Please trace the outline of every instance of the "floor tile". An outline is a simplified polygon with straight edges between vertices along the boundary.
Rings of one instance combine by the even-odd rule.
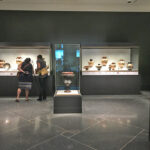
[[[32,148],[31,150],[93,150],[93,149],[88,147],[88,146],[80,144],[80,143],[73,141],[61,136],[60,136],[58,137],[57,137],[40,145]]]
[[[83,143],[95,148],[95,149],[102,150],[118,150],[126,143],[130,140],[136,135],[140,132],[140,129],[132,127],[130,127],[123,125],[118,122],[110,121],[103,121],[95,126],[86,130],[85,131],[78,134],[72,137],[72,138],[77,140]]]
[[[0,134],[8,133],[9,132],[14,130],[15,129],[19,128],[23,126],[25,126],[29,124],[30,123],[19,116],[13,113],[3,112],[1,112],[0,115]]]
[[[149,112],[149,102],[150,92],[144,92],[144,95],[93,95],[83,96],[83,114],[53,114],[53,100],[51,96],[47,101],[38,102],[34,96],[28,103],[22,97],[20,103],[14,103],[15,97],[11,98],[0,98],[0,150],[26,150],[29,148],[40,150],[50,149],[51,150],[60,150],[60,148],[66,150],[68,149],[73,150],[89,150],[95,148],[95,150],[120,150],[120,148],[127,150],[132,150],[137,149],[144,150],[148,150],[149,147],[147,130],[148,132]],[[135,134],[137,136],[135,139]],[[144,132],[141,134],[139,133]]]
[[[73,130],[78,130],[80,131],[85,129],[91,126],[92,126],[97,123],[97,121],[92,119],[88,119],[88,118],[82,116],[82,114],[62,114],[58,115],[54,115],[56,116],[51,118],[50,116],[46,115],[41,117],[41,121],[42,120],[45,122],[51,122],[53,124],[63,128],[63,129],[72,131]]]
[[[73,135],[79,133],[77,132],[65,131],[66,132],[62,133],[63,136],[68,137],[72,137]]]
[[[122,149],[125,150],[150,150],[150,141],[148,141],[148,132],[145,132],[140,135],[134,140],[130,143],[124,148]]]
[[[0,135],[0,149],[3,150],[25,150],[30,147],[43,141],[51,138],[57,135],[62,133],[63,131],[59,128],[56,127],[52,125],[51,126],[41,122],[41,121],[37,119],[37,120],[32,121],[30,124],[21,128],[19,128],[13,131],[8,134],[2,135]]]

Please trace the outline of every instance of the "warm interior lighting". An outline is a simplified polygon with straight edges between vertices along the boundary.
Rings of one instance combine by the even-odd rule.
[[[5,121],[5,124],[9,124],[10,122],[7,118]]]

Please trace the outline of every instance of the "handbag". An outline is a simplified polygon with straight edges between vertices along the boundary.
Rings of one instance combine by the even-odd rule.
[[[47,68],[44,68],[40,70],[39,73],[41,76],[44,76],[48,74]]]

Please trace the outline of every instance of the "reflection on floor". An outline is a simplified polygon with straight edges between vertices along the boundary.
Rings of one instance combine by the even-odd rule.
[[[51,97],[48,101],[38,102],[34,99],[36,98],[31,98],[31,101],[27,102],[22,99],[19,103],[15,103],[13,98],[0,98],[0,150],[150,150],[150,144],[148,141],[148,128],[149,108],[148,106],[150,98],[150,92],[143,92],[143,95],[134,95],[92,96],[83,96],[83,114],[53,114],[53,102]]]

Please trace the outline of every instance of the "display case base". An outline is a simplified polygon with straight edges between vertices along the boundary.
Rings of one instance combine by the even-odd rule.
[[[0,96],[3,97],[15,97],[16,95],[17,90],[18,86],[18,78],[15,76],[0,76]],[[37,77],[34,77],[32,85],[32,88],[29,94],[29,96],[39,96],[39,82]],[[54,91],[53,93],[54,86],[53,88],[53,78],[52,76],[48,76],[47,83],[47,96],[49,96],[53,95]],[[24,96],[25,94],[24,90],[22,90],[21,96]]]
[[[93,76],[91,75],[81,76],[81,93],[84,95],[99,95],[103,94],[105,95],[128,94],[140,94],[141,86],[141,84],[140,75],[98,75]]]
[[[74,94],[76,95],[70,94],[57,94],[57,92],[56,93],[54,97],[54,113],[82,113],[82,98],[81,94]],[[58,92],[59,93],[64,93],[62,92]]]

